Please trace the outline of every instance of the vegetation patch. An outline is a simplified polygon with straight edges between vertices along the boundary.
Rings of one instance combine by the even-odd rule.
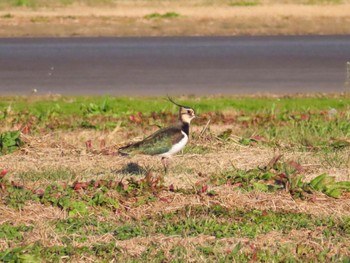
[[[26,232],[30,232],[33,230],[33,226],[28,226],[24,225],[14,226],[13,225],[8,223],[5,223],[0,225],[0,239],[11,240],[18,241],[22,241],[23,239],[23,233]]]
[[[10,153],[16,150],[20,147],[22,143],[20,137],[20,131],[8,131],[10,132],[6,132],[0,133],[0,155]]]
[[[243,0],[232,0],[227,3],[231,6],[255,6],[260,4],[260,2],[259,1]]]
[[[211,178],[211,182],[215,184],[229,184],[240,189],[247,191],[257,190],[267,192],[274,192],[281,189],[288,191],[295,198],[305,198],[314,192],[312,191],[318,191],[334,198],[339,198],[343,192],[350,192],[350,182],[347,181],[335,182],[335,178],[326,174],[319,175],[309,182],[304,182],[302,174],[300,175],[303,169],[302,165],[294,161],[281,162],[280,159],[283,156],[279,155],[273,158],[265,167],[259,167],[255,169],[249,170],[232,169],[224,172],[220,175],[215,174]]]
[[[8,19],[10,19],[14,17],[15,16],[10,13],[6,14],[5,14],[1,16],[1,18]]]
[[[0,102],[0,132],[3,151],[0,160],[0,262],[116,261],[123,262],[200,261],[204,258],[212,262],[293,261],[345,261],[349,260],[350,232],[349,206],[350,190],[349,180],[350,154],[349,97],[339,95],[304,97],[177,97],[179,103],[193,107],[199,117],[191,123],[190,140],[184,151],[173,157],[165,174],[159,157],[143,156],[124,157],[118,155],[118,147],[139,140],[177,120],[177,108],[162,98],[82,97],[5,97]]]
[[[152,13],[145,16],[144,18],[149,19],[159,19],[176,18],[181,16],[178,13],[174,12],[167,12],[163,14],[159,13],[155,12],[157,13]]]
[[[344,2],[344,0],[307,0],[303,3],[305,4],[312,5],[336,5],[343,4]]]

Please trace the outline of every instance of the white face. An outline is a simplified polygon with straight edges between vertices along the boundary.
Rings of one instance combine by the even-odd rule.
[[[194,110],[190,108],[186,108],[182,107],[180,109],[180,117],[183,122],[190,123],[193,118],[194,120],[195,116],[196,118]]]

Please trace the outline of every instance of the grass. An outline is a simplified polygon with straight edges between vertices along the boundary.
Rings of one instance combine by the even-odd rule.
[[[0,238],[3,239],[14,241],[23,241],[23,232],[31,232],[33,229],[33,227],[24,225],[14,226],[8,223],[6,223],[1,225],[0,226]]]
[[[7,111],[24,111],[28,108],[30,113],[39,117],[58,115],[96,115],[100,114],[116,116],[141,112],[146,115],[156,112],[160,112],[176,108],[164,98],[112,97],[76,97],[72,98],[60,97],[55,98],[45,97],[37,99],[32,99],[29,97],[2,97],[0,104],[0,110],[4,116]],[[251,112],[263,112],[270,113],[288,111],[307,111],[314,110],[347,109],[350,101],[349,97],[333,97],[321,96],[319,97],[307,97],[303,98],[283,97],[278,98],[260,97],[255,98],[239,97],[234,97],[230,98],[224,97],[218,97],[214,98],[206,97],[194,101],[190,98],[179,101],[184,104],[190,104],[196,108],[198,114],[205,112],[219,112],[227,110],[231,110]]]
[[[327,4],[327,5],[331,4],[332,5],[337,5],[342,4],[345,2],[342,0],[308,0],[304,2],[305,4],[310,5],[323,5]]]
[[[271,98],[204,98],[191,102],[190,98],[179,101],[184,104],[194,106],[197,114],[202,117],[196,122],[203,125],[209,118],[214,124],[234,122],[243,129],[234,134],[243,138],[240,143],[247,145],[255,143],[253,138],[256,134],[267,144],[277,147],[287,147],[293,145],[305,150],[320,150],[339,149],[348,144],[346,140],[350,135],[349,112],[349,98],[345,97]],[[166,122],[173,121],[177,116],[169,114],[170,111],[176,112],[176,107],[162,98],[85,97],[67,98],[62,97],[53,99],[47,98],[32,100],[20,98],[4,98],[0,104],[0,118],[5,128],[7,122],[35,132],[41,129],[52,130],[73,130],[79,128],[97,130],[110,130],[131,125],[146,125],[162,127]],[[194,153],[205,152],[206,147],[198,146],[186,149]]]
[[[2,14],[1,18],[8,19],[10,19],[14,17],[11,13],[8,13],[3,15]]]
[[[80,5],[93,6],[114,6],[120,4],[126,4],[125,1],[111,0],[100,0],[96,1],[88,0],[54,0],[50,1],[38,0],[8,0],[1,3],[3,6],[22,7],[36,8],[45,7],[64,7],[79,3]],[[230,0],[227,4],[234,6],[253,6],[261,4],[277,4],[281,1],[271,1],[243,0]],[[292,0],[286,2],[296,4],[310,4],[314,5],[331,4],[341,4],[345,2],[344,0]],[[228,1],[220,0],[212,1],[204,0],[199,1],[180,1],[181,4],[188,4],[197,6],[201,6],[224,5]],[[130,4],[138,2],[129,0],[126,3]],[[153,0],[154,4],[159,4],[159,1],[154,1]],[[145,0],[140,2],[146,2]]]
[[[192,106],[200,117],[192,123],[190,143],[183,152],[173,159],[165,176],[159,158],[138,156],[126,158],[117,155],[116,150],[119,146],[147,135],[177,119],[177,108],[163,98],[85,97],[3,97],[0,101],[0,134],[9,134],[9,147],[18,139],[22,142],[0,156],[0,262],[25,261],[37,262],[82,261],[152,262],[169,261],[200,261],[204,258],[210,261],[226,262],[231,261],[247,262],[256,261],[319,261],[336,262],[349,260],[350,230],[350,213],[347,205],[350,195],[349,164],[349,97],[336,96],[280,97],[188,97],[174,98],[178,103]]]
[[[144,18],[149,19],[163,19],[172,18],[176,18],[180,16],[178,13],[174,12],[167,12],[163,14],[158,13],[156,12],[157,13],[152,13],[145,16],[144,17]]]
[[[240,0],[231,0],[230,2],[229,0],[229,5],[232,6],[255,6],[260,4],[259,1],[255,1],[243,0],[244,1]]]
[[[71,171],[63,169],[53,170],[49,169],[51,170],[45,170],[37,172],[38,171],[28,171],[18,174],[17,179],[23,181],[32,182],[36,182],[43,179],[47,180],[48,182],[55,181],[53,182],[64,181],[73,181],[76,176]]]
[[[34,8],[47,7],[65,7],[73,4],[79,2],[80,4],[87,5],[97,6],[102,5],[110,5],[115,1],[109,0],[101,0],[97,1],[85,0],[76,1],[72,0],[55,0],[51,1],[39,0],[6,0],[8,1],[3,1],[1,4],[5,6],[20,7],[26,7],[36,9]]]
[[[243,35],[303,35],[307,34],[320,35],[340,35],[349,34],[346,10],[350,0],[286,0],[282,1],[272,0],[179,0],[175,1],[143,0],[134,1],[130,0],[78,0],[6,0],[0,2],[0,9],[3,13],[1,37],[44,37],[68,37],[72,36],[91,37],[101,36],[110,37],[169,36],[207,36],[218,35],[222,36]],[[90,27],[83,27],[89,22]],[[5,16],[10,12],[12,17]],[[24,17],[21,12],[27,13]]]
[[[38,243],[26,247],[27,256],[48,260],[55,256],[62,256],[73,258],[80,255],[107,258],[121,258],[121,248],[113,242],[96,243],[89,247],[88,243],[91,237],[96,238],[110,233],[112,240],[127,241],[138,237],[149,237],[162,234],[164,238],[180,237],[185,238],[197,237],[201,235],[216,237],[195,248],[197,257],[207,256],[213,259],[231,259],[248,261],[254,258],[261,260],[274,253],[262,248],[256,250],[256,255],[252,255],[249,242],[236,242],[234,247],[223,254],[218,245],[225,242],[224,239],[233,238],[240,239],[245,238],[251,242],[258,237],[277,232],[283,235],[290,235],[292,231],[318,231],[317,237],[312,237],[312,242],[319,242],[323,240],[332,240],[335,245],[346,243],[350,232],[350,218],[345,218],[342,222],[332,217],[318,218],[308,215],[295,213],[251,210],[240,210],[232,211],[220,206],[209,207],[205,206],[195,206],[178,210],[172,213],[166,213],[143,219],[137,222],[102,222],[93,217],[72,218],[50,222],[54,227],[57,234],[65,245],[58,247],[44,247]],[[282,245],[285,254],[281,253],[273,256],[280,262],[285,256],[298,260],[305,258],[330,260],[339,258],[346,259],[346,257],[338,253],[327,257],[330,249],[326,244],[321,250],[309,244],[299,243],[298,245],[286,244]],[[187,248],[175,244],[166,253],[164,247],[157,250],[152,245],[143,251],[140,257],[146,260],[155,252],[155,260],[166,259],[166,254],[170,253],[176,258],[184,260],[194,252]],[[20,257],[23,247],[2,252],[2,259]],[[24,240],[22,236],[18,231],[28,231],[33,229],[25,227],[16,227],[11,236],[18,241]],[[6,225],[3,229],[14,229],[13,227]],[[74,248],[73,244],[81,244]]]

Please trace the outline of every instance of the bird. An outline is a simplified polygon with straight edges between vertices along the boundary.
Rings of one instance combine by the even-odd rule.
[[[167,159],[174,155],[183,149],[187,143],[189,139],[189,130],[191,121],[196,117],[194,109],[190,107],[178,104],[169,97],[167,99],[175,105],[179,107],[179,117],[177,122],[173,125],[166,128],[161,129],[152,134],[141,141],[127,145],[123,147],[119,148],[118,152],[122,155],[134,155],[138,154],[149,155],[153,156],[156,155],[162,157],[161,160],[164,167],[165,173],[167,173]]]

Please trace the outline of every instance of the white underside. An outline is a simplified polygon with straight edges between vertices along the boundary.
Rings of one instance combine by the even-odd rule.
[[[167,152],[162,154],[160,154],[160,156],[165,157],[170,157],[175,154],[182,150],[184,148],[188,141],[188,137],[186,133],[182,131],[181,131],[184,136],[177,144],[173,145],[171,149]]]

